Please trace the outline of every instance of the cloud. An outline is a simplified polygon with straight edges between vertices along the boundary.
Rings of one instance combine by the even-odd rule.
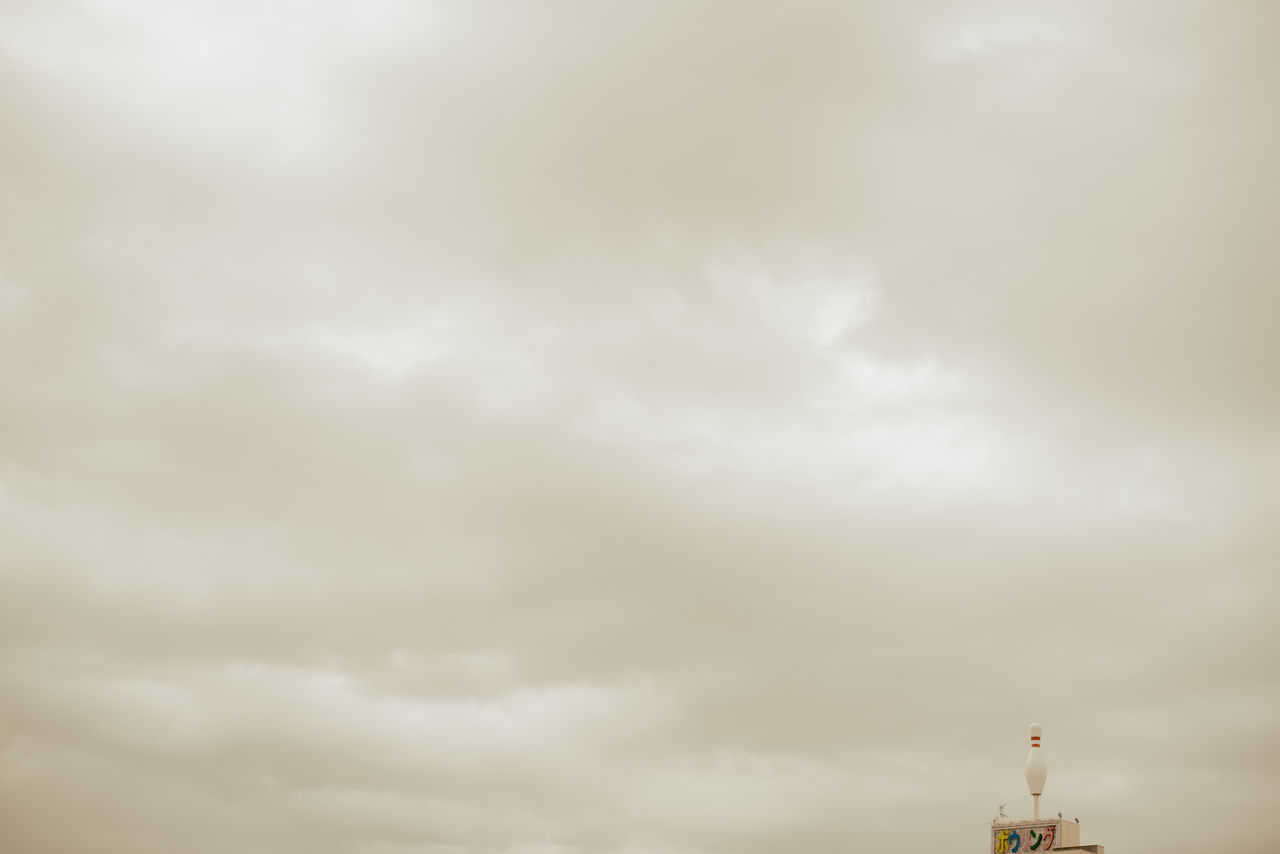
[[[1046,723],[1049,811],[1081,816],[1086,839],[1135,850],[1192,850],[1255,839],[1272,787],[1276,583],[1269,486],[1277,469],[1268,200],[1258,191],[1273,173],[1267,10],[1082,5],[757,9],[728,4],[461,6],[49,4],[0,12],[0,99],[15,131],[5,136],[0,268],[0,828],[5,849],[87,851],[729,852],[980,845],[995,804],[1019,802],[1026,722]]]

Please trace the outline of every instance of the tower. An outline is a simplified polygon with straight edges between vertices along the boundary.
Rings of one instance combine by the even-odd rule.
[[[1030,726],[1030,745],[1025,764],[1025,779],[1033,801],[1033,817],[1029,819],[1017,819],[1006,816],[1002,808],[999,816],[992,820],[991,854],[1022,854],[1061,851],[1090,852],[1094,854],[1104,854],[1104,846],[1097,844],[1080,845],[1080,823],[1060,817],[1040,819],[1040,799],[1044,791],[1047,774],[1047,767],[1041,746],[1042,725],[1033,722]]]
[[[1025,775],[1028,787],[1033,799],[1033,818],[1039,820],[1039,800],[1045,785],[1047,773],[1047,767],[1041,751],[1041,740],[1042,726],[1038,723],[1031,723],[1030,728],[1030,738],[1031,742],[1025,765]]]

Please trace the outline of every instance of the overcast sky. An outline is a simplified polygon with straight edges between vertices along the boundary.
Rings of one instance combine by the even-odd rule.
[[[1030,721],[1045,724],[1046,814],[1081,818],[1083,839],[1117,852],[1273,852],[1280,793],[1280,541],[1276,529],[1280,428],[1278,7],[1267,2],[857,3],[546,2],[514,3],[9,0],[0,12],[0,849],[27,854],[773,853],[984,851],[997,806],[1030,817],[1022,766]]]

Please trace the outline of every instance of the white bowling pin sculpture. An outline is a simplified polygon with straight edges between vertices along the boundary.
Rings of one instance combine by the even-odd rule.
[[[1039,723],[1031,723],[1030,728],[1031,743],[1025,766],[1025,775],[1029,790],[1033,798],[1034,819],[1039,820],[1039,799],[1042,794],[1047,774],[1047,769],[1040,745],[1042,728]]]

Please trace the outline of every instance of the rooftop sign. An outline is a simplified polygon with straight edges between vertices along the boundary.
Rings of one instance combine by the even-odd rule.
[[[1035,820],[993,824],[992,833],[991,854],[1025,854],[1025,852],[1040,852],[1052,850],[1062,845],[1062,828],[1063,820]]]

